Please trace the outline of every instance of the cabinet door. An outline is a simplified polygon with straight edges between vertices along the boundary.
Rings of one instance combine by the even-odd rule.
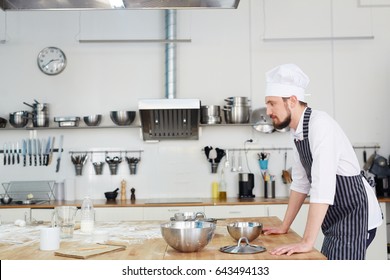
[[[267,216],[266,213],[266,207],[263,205],[247,205],[243,206],[239,205],[234,205],[230,206],[206,206],[205,209],[205,213],[207,217],[212,218],[230,218],[251,217],[258,217]]]
[[[293,230],[302,237],[304,233],[306,225],[307,216],[308,214],[309,206],[308,204],[304,204],[301,208],[291,227],[292,231]],[[285,213],[287,209],[287,204],[281,204],[279,205],[271,205],[267,206],[268,208],[267,213],[268,211],[268,216],[276,216],[280,219],[283,220]],[[321,250],[323,239],[323,235],[321,231],[320,229],[320,231],[314,246],[317,250]]]
[[[170,218],[174,216],[175,213],[184,212],[205,212],[205,211],[204,207],[200,206],[193,207],[187,206],[183,207],[183,206],[174,206],[170,207],[144,207],[144,220],[170,220]]]
[[[31,209],[31,218],[36,220],[37,221],[41,221],[48,222],[52,220],[52,217],[54,209]]]
[[[98,221],[110,222],[127,221],[136,221],[143,220],[143,208],[141,207],[98,207],[100,208],[95,208],[95,220]]]
[[[4,209],[0,209],[0,221],[2,222],[9,223],[11,222],[12,223],[16,220],[18,219],[25,220],[25,216],[28,219],[30,216],[30,208],[8,208]]]

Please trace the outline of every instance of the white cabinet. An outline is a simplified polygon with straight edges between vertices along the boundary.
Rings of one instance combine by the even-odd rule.
[[[13,222],[18,219],[25,220],[25,217],[28,218],[30,217],[30,208],[3,208],[5,209],[0,209],[0,221],[3,222],[10,223],[8,222]]]
[[[54,211],[54,209],[31,209],[31,219],[35,219],[37,221],[41,221],[48,222],[52,220],[52,216]]]
[[[189,207],[191,206],[173,206],[171,207],[144,207],[144,220],[170,220],[170,218],[174,216],[175,213],[184,212],[205,212],[205,208],[201,206]],[[208,217],[207,212],[206,215]]]
[[[110,222],[125,221],[136,221],[143,220],[143,208],[141,207],[98,207],[100,208],[95,208],[95,220],[98,221]]]
[[[251,217],[261,217],[266,216],[266,207],[263,205],[231,205],[229,206],[205,206],[205,212],[206,216],[210,218],[230,218]]]

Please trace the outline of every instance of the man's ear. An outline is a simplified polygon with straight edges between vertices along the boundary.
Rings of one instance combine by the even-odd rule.
[[[291,110],[296,107],[297,104],[299,104],[299,101],[295,95],[292,95],[288,100],[287,102],[288,106],[289,109]]]

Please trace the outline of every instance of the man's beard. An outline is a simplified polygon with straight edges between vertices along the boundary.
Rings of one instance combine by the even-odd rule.
[[[291,111],[287,108],[286,107],[288,114],[288,115],[283,121],[278,124],[276,124],[274,120],[273,124],[275,129],[279,129],[280,130],[285,128],[288,127],[291,121]]]

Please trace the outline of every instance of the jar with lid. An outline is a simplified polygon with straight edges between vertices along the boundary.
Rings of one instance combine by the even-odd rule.
[[[85,197],[82,203],[81,210],[81,217],[80,230],[81,232],[90,234],[93,232],[94,228],[94,224],[95,216],[93,204],[91,199],[87,196],[88,197]]]

